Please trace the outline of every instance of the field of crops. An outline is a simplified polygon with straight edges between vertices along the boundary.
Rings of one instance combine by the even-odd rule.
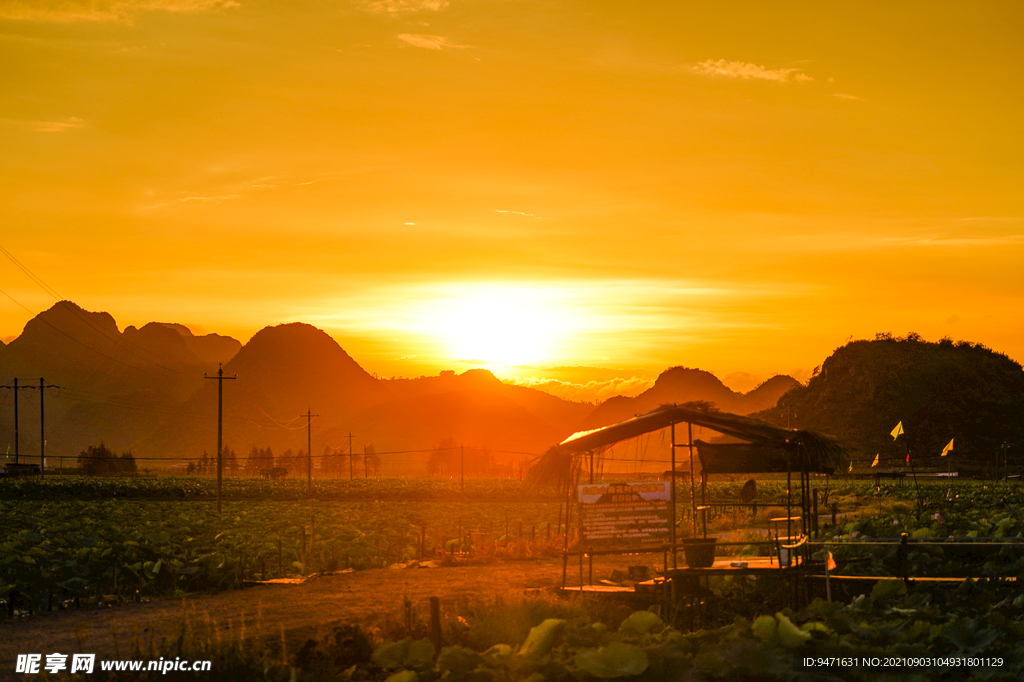
[[[975,656],[997,652],[1006,664],[998,669],[947,669],[951,677],[1013,679],[1024,670],[1024,594],[1003,579],[1024,577],[1024,486],[971,482],[874,485],[863,481],[832,481],[825,489],[842,510],[834,527],[823,512],[820,535],[846,575],[972,576],[973,580],[947,585],[910,585],[898,580],[863,584],[861,597],[834,584],[834,603],[818,602],[792,612],[779,599],[786,590],[764,581],[711,580],[704,604],[703,632],[685,634],[687,622],[636,617],[649,625],[595,624],[585,612],[549,630],[551,646],[535,648],[534,638],[504,637],[509,648],[494,649],[487,613],[467,613],[451,624],[455,647],[440,656],[410,630],[406,642],[376,642],[357,660],[349,679],[380,679],[407,671],[420,679],[521,679],[537,672],[550,679],[648,678],[693,669],[706,678],[761,674],[767,679],[786,679],[799,671],[799,657],[859,654]],[[552,491],[528,491],[510,480],[468,480],[463,492],[458,480],[398,479],[317,482],[313,498],[304,496],[304,482],[228,478],[222,514],[216,515],[212,479],[86,479],[67,477],[43,481],[17,480],[0,484],[0,512],[5,520],[0,541],[0,598],[16,590],[12,607],[22,614],[105,600],[128,600],[226,590],[246,581],[320,571],[379,567],[403,560],[450,557],[473,532],[488,534],[510,553],[557,553],[561,546],[561,497]],[[740,483],[721,483],[708,489],[712,498],[735,497]],[[761,486],[760,500],[779,498],[783,489],[777,480]],[[680,487],[680,527],[686,529],[687,487]],[[896,544],[905,532],[911,540],[901,568]],[[729,515],[711,521],[717,530],[728,527],[736,517]],[[282,660],[277,669],[286,680],[296,662]],[[873,679],[872,671],[846,672],[847,679]],[[958,542],[945,546],[917,544],[950,537]],[[1002,547],[971,545],[982,540],[1003,541]],[[257,664],[236,656],[233,665]]]
[[[475,532],[487,533],[501,545],[522,539],[534,547],[555,546],[560,505],[550,501],[411,501],[399,499],[365,500],[227,500],[219,517],[211,500],[171,501],[129,497],[125,499],[0,499],[0,511],[5,521],[0,543],[0,596],[18,590],[18,608],[40,612],[81,599],[110,601],[219,590],[239,586],[243,581],[294,576],[319,571],[382,567],[398,561],[432,557],[463,548],[459,540]],[[58,480],[61,488],[75,484]]]
[[[0,481],[0,512],[5,520],[0,538],[0,599],[6,600],[4,614],[57,609],[75,604],[120,601],[230,589],[251,580],[297,576],[318,571],[383,567],[399,561],[430,558],[466,548],[475,533],[487,535],[499,554],[555,553],[561,548],[564,529],[564,498],[553,490],[534,490],[508,479],[396,479],[316,480],[309,498],[304,481],[225,478],[223,513],[215,513],[215,480],[211,477],[146,478],[65,476],[44,479],[26,478]],[[715,495],[735,495],[739,484],[724,484],[712,490]],[[681,517],[689,506],[680,504]]]
[[[550,490],[525,489],[518,481],[508,479],[469,478],[462,484],[459,479],[439,478],[398,478],[312,479],[312,498],[324,500],[377,500],[392,499],[412,501],[454,499],[505,502],[528,500],[544,501],[561,499]],[[216,498],[216,478],[211,476],[145,477],[108,477],[52,476],[41,480],[35,477],[0,479],[0,499],[106,499],[203,500]],[[304,500],[309,498],[306,479],[296,478],[274,480],[242,476],[226,476],[223,480],[223,499],[254,500]]]

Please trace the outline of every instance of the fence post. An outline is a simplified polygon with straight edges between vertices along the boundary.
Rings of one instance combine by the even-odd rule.
[[[814,488],[813,493],[813,532],[816,539],[818,538],[818,490]]]
[[[440,614],[440,605],[438,597],[429,597],[430,607],[431,631],[431,638],[434,642],[435,650],[440,651],[442,643],[442,638]]]
[[[901,539],[897,555],[897,567],[900,574],[906,584],[909,584],[909,558],[908,533],[901,533]]]

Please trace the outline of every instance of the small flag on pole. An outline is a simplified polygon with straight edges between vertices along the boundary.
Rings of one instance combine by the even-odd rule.
[[[898,436],[904,433],[901,420],[891,432],[891,434],[894,440],[898,438]]]
[[[835,561],[831,552],[827,552],[827,571],[831,571],[836,569],[837,565]]]
[[[941,456],[945,457],[948,453],[954,449],[954,439],[951,439],[949,443],[944,447],[942,451]]]
[[[909,449],[907,453],[906,463],[909,464],[910,464],[910,454]]]
[[[879,454],[876,454],[876,456],[873,461],[871,465],[871,467],[876,467],[879,463]]]
[[[852,473],[853,469],[853,461],[851,460],[849,464],[848,471],[848,472]]]

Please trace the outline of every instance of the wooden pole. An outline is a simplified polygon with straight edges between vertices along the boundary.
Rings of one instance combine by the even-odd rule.
[[[218,372],[216,377],[208,376],[204,373],[204,378],[213,379],[218,380],[218,428],[217,451],[217,513],[221,514],[222,488],[223,466],[223,436],[223,381],[226,379],[234,379],[238,376],[224,377],[222,364],[219,364]]]
[[[431,638],[434,644],[435,650],[440,650],[442,643],[442,637],[440,613],[440,603],[438,597],[429,597],[430,608],[431,630]]]
[[[311,516],[310,544],[309,549],[309,562],[308,567],[310,572],[313,573],[314,563],[315,525],[315,516]]]
[[[673,567],[676,567],[677,559],[677,546],[676,523],[677,512],[676,507],[676,445],[675,424],[673,423],[670,428],[671,448],[670,505],[670,542],[672,547],[673,563]]]
[[[693,538],[697,536],[696,505],[694,471],[692,422],[688,422],[688,443],[689,453],[690,475],[691,499],[691,509],[692,531]]]
[[[306,562],[307,558],[306,543],[306,530],[303,526],[302,531],[301,559],[302,567],[302,575],[305,576],[307,572],[307,566]]]

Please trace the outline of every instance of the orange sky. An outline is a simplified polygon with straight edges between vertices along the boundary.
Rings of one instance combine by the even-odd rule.
[[[708,369],[743,389],[779,371],[803,378],[838,345],[882,331],[979,341],[1024,361],[1024,247],[1021,114],[1024,83],[1024,9],[1020,3],[792,3],[783,12],[769,3],[629,7],[629,3],[412,0],[283,3],[241,0],[0,0],[0,243],[66,299],[113,314],[121,325],[179,321],[246,340],[263,325],[300,320],[325,328],[368,370],[389,377],[481,365],[534,382],[546,378],[628,390],[675,363]],[[0,288],[35,313],[54,301],[9,261],[0,257]],[[31,314],[0,295],[0,339],[17,335]],[[584,372],[546,369],[569,366],[611,368]]]

